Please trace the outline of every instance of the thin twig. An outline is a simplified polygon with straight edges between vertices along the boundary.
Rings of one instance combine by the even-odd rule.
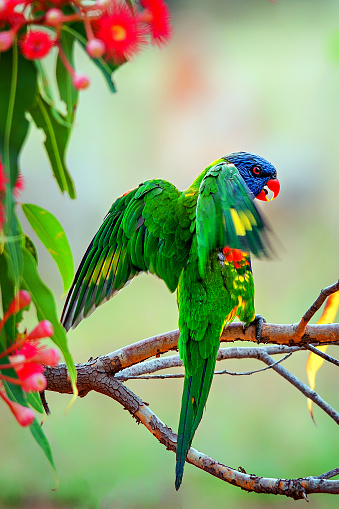
[[[272,357],[271,357],[264,352],[261,357],[264,362],[269,365],[272,365],[272,369],[281,375],[293,385],[308,398],[312,400],[316,404],[326,413],[339,425],[339,413],[325,401],[314,391],[312,390],[302,382],[294,375],[287,370],[284,366],[280,365],[276,365]]]
[[[337,366],[339,366],[339,360],[325,353],[313,346],[314,345],[308,344],[310,345],[305,345],[305,349],[309,350],[315,354],[321,357],[325,360]]]
[[[167,379],[184,378],[185,375],[183,373],[177,374],[173,374],[151,375],[123,374],[126,372],[134,368],[129,368],[129,370],[124,370],[114,377],[119,380],[124,381],[131,379],[142,379],[146,380],[153,379]],[[292,355],[292,351],[282,358],[278,360],[272,365],[267,366],[256,370],[241,372],[233,372],[226,370],[215,371],[213,375],[220,375],[227,374],[233,376],[237,376],[250,375],[271,369],[274,365],[282,362]],[[167,369],[171,363],[172,366],[179,366],[183,365],[181,359],[180,362],[174,363],[176,362],[170,363],[171,362],[164,363],[158,362],[158,369],[154,369],[154,371],[162,369]],[[170,360],[176,361],[179,356],[175,356],[171,357],[168,357],[164,359],[159,359],[159,361]],[[228,358],[237,358],[236,356]],[[151,362],[147,363],[150,364]]]
[[[339,475],[339,467],[338,467],[334,469],[333,469],[318,476],[312,477],[315,479],[329,479],[338,475]]]
[[[338,282],[323,289],[321,291],[318,297],[314,302],[304,314],[299,323],[295,329],[296,334],[300,336],[304,334],[306,326],[314,315],[320,308],[325,301],[328,296],[338,291],[339,289],[339,279]]]

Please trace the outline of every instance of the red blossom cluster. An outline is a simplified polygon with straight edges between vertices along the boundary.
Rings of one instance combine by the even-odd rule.
[[[6,186],[9,182],[5,169],[4,165],[2,164],[1,155],[0,156],[0,234],[2,232],[6,217],[5,206],[4,204],[5,200],[6,190]],[[24,181],[23,176],[19,172],[13,191],[13,193],[16,199],[24,187]]]
[[[29,60],[41,59],[49,53],[53,46],[57,47],[62,61],[72,78],[73,86],[77,89],[85,89],[89,84],[88,78],[76,73],[67,58],[61,44],[61,35],[64,25],[68,23],[79,22],[83,23],[87,38],[86,51],[94,59],[103,57],[116,63],[121,64],[136,54],[149,40],[153,44],[161,45],[167,43],[171,36],[170,16],[168,8],[163,0],[140,0],[140,8],[133,7],[130,2],[122,0],[0,0],[0,52],[7,51],[18,41],[22,54]]]
[[[27,392],[36,391],[42,391],[47,387],[47,382],[43,373],[44,369],[44,365],[54,366],[58,364],[59,360],[59,354],[57,350],[53,348],[47,348],[39,343],[39,339],[51,337],[53,334],[53,325],[47,320],[42,320],[28,335],[26,332],[18,335],[15,342],[0,354],[0,359],[7,357],[8,363],[4,364],[0,364],[0,398],[6,403],[18,422],[22,426],[28,426],[33,422],[35,415],[33,411],[29,408],[11,400],[7,395],[1,380],[22,386],[23,390]],[[18,292],[10,304],[3,318],[0,322],[0,331],[10,316],[14,315],[29,305],[31,301],[31,295],[26,291],[23,290]],[[6,369],[10,369],[16,372],[17,378],[3,374]]]

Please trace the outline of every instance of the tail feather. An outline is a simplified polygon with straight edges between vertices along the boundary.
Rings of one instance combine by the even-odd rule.
[[[200,366],[193,375],[189,377],[185,377],[184,384],[180,417],[177,442],[176,459],[176,472],[175,489],[179,489],[182,481],[184,466],[187,453],[191,445],[192,440],[196,430],[201,420],[206,401],[208,396],[212,381],[218,348],[216,348],[212,353]]]

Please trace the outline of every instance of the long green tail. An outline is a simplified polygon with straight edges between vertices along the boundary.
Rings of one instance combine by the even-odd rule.
[[[179,489],[182,481],[184,466],[187,453],[191,445],[192,440],[196,430],[200,422],[211,385],[213,377],[218,349],[218,345],[207,359],[206,358],[193,375],[189,377],[185,377],[184,384],[180,417],[178,432],[176,456],[176,472],[175,489]]]

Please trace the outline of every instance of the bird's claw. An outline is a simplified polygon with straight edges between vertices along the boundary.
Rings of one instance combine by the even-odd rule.
[[[259,344],[260,341],[263,327],[263,325],[266,321],[264,317],[260,314],[256,314],[254,320],[248,324],[244,324],[243,327],[243,332],[246,333],[246,330],[252,325],[256,326],[255,327],[255,336],[256,340]]]

